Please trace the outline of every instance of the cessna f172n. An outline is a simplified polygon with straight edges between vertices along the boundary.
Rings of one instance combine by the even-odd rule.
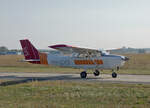
[[[80,68],[84,69],[84,71],[80,73],[81,78],[85,78],[87,77],[87,73],[86,70],[89,69],[94,69],[94,72],[93,72],[95,76],[99,76],[100,75],[100,71],[98,70],[102,70],[107,69],[112,70],[112,77],[115,78],[117,77],[117,73],[113,70],[119,70],[120,67],[124,65],[125,62],[129,60],[129,58],[124,56],[114,55],[101,52],[103,51],[92,49],[82,48],[70,46],[62,44],[49,46],[49,47],[57,50],[63,53],[65,55],[58,55],[43,53],[39,52],[30,42],[28,39],[24,39],[26,40],[20,40],[20,41],[23,51],[25,57],[25,61],[28,62],[36,64],[52,65],[65,67]],[[67,57],[66,55],[67,53]]]

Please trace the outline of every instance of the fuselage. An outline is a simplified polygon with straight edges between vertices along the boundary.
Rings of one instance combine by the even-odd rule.
[[[88,58],[89,57],[80,57],[68,56],[64,56],[48,54],[47,58],[48,64],[57,66],[68,67],[78,68],[89,69],[115,69],[115,68],[123,66],[125,62],[125,58],[124,56],[114,55],[108,54],[110,55],[105,55],[101,56]]]

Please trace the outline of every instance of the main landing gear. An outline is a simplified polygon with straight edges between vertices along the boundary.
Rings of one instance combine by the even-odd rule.
[[[87,76],[87,75],[86,71],[84,71],[80,73],[80,77],[82,78],[86,78]],[[98,71],[97,69],[93,72],[94,76],[99,76],[100,74],[99,70]]]
[[[99,76],[100,74],[99,70],[96,69],[95,72],[92,73],[96,76]]]
[[[80,77],[82,78],[86,78],[87,76],[87,75],[86,71],[84,71],[80,73]]]

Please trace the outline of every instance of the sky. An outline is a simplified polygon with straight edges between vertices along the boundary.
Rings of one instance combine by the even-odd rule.
[[[20,45],[19,40],[24,39],[29,39],[33,43],[36,48],[41,49],[48,49],[48,46],[56,44],[65,44],[75,46],[88,48],[103,49],[121,48],[123,46],[135,48],[150,48],[150,0],[0,0],[0,46],[6,46],[10,49],[21,49]]]

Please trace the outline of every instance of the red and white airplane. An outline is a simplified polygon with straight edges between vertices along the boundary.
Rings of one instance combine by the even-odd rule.
[[[81,78],[86,78],[87,76],[86,70],[89,69],[94,69],[94,72],[93,72],[95,76],[99,76],[100,75],[100,71],[98,70],[102,70],[107,69],[112,70],[112,77],[115,78],[117,77],[117,73],[113,70],[119,70],[120,67],[124,65],[125,62],[129,60],[129,58],[124,56],[115,55],[104,53],[103,51],[92,49],[82,48],[70,46],[62,44],[49,46],[49,47],[57,50],[63,53],[65,55],[57,55],[44,53],[40,53],[30,42],[28,39],[24,39],[26,40],[20,40],[20,41],[23,51],[25,57],[25,61],[36,64],[52,65],[65,67],[80,68],[84,69],[84,71],[80,73]],[[66,55],[67,53],[67,57]]]

